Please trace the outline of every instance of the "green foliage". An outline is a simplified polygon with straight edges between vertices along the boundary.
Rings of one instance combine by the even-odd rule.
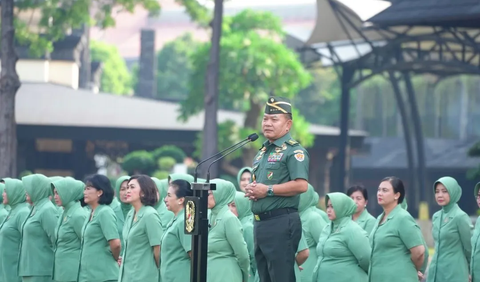
[[[130,153],[125,156],[121,165],[123,170],[127,171],[129,175],[138,174],[138,173],[149,174],[154,170],[156,166],[155,161],[152,154],[149,152],[143,150],[141,151],[134,151]]]
[[[33,174],[32,172],[28,170],[25,170],[23,171],[19,174],[18,179],[23,179],[21,178],[32,174]]]
[[[469,149],[468,154],[471,157],[480,157],[480,142],[478,142],[475,144]],[[480,164],[477,168],[471,169],[468,171],[467,172],[467,178],[472,179],[480,179]]]
[[[219,105],[225,105],[229,108],[247,112],[252,104],[258,107],[262,106],[270,95],[282,96],[293,99],[298,92],[310,84],[311,77],[300,62],[295,53],[279,41],[283,36],[280,20],[270,13],[246,10],[233,17],[225,17],[221,42],[219,81]],[[203,110],[204,89],[205,77],[209,56],[210,43],[201,44],[192,56],[193,71],[189,85],[189,96],[181,103],[180,120],[186,121],[189,117]],[[298,127],[294,121],[294,129],[300,136],[299,141],[305,146],[309,146],[308,132],[300,133],[307,127],[303,126]],[[227,135],[219,134],[225,140],[234,135],[236,129],[233,125]],[[295,120],[301,120],[300,116],[295,116]],[[259,121],[259,116],[253,118]]]
[[[185,7],[186,11],[189,15],[191,19],[199,24],[200,26],[207,27],[209,23],[211,20],[211,16],[207,8],[201,4],[196,0],[176,0],[174,1],[178,3]]]
[[[480,142],[478,142],[475,144],[469,149],[468,154],[471,157],[480,157]]]
[[[175,159],[171,157],[160,157],[162,158],[158,159],[158,167],[163,171],[171,171],[175,164],[177,163]]]
[[[340,84],[336,72],[331,68],[323,68],[320,66],[309,71],[314,79],[309,86],[301,91],[294,99],[294,105],[309,123],[336,126],[339,122],[340,103],[341,93]]]
[[[226,120],[226,121],[218,124],[218,136],[222,136],[218,140],[218,148],[226,148],[244,138],[256,130],[249,128],[239,127],[234,121],[230,120]],[[194,157],[201,158],[202,154],[203,135],[202,132],[199,132],[196,139],[194,143],[196,149],[194,153]],[[226,160],[232,160],[237,158],[242,155],[242,150],[238,150],[225,157]],[[250,148],[253,146],[249,144],[243,148]]]
[[[152,177],[155,177],[161,180],[161,179],[165,179],[168,178],[169,174],[169,172],[165,171],[158,170],[156,171],[152,174]]]
[[[185,99],[189,93],[188,84],[192,71],[192,64],[190,57],[196,49],[199,44],[190,33],[187,33],[182,36],[164,45],[162,49],[157,54],[157,98],[167,98],[181,100]]]
[[[47,1],[27,0],[15,1],[16,8],[14,17],[16,30],[16,39],[23,45],[29,45],[32,53],[38,56],[46,51],[53,51],[52,42],[56,41],[64,37],[67,31],[72,28],[78,28],[85,24],[94,25],[104,28],[111,27],[115,25],[114,15],[120,11],[126,11],[132,14],[136,6],[141,6],[149,11],[151,15],[158,15],[160,11],[159,1],[155,0],[110,0],[106,1],[102,0],[51,0]],[[32,20],[39,17],[38,23]],[[40,32],[44,36],[39,36]],[[18,16],[21,12],[22,17]]]
[[[103,92],[121,95],[127,95],[133,92],[130,82],[131,81],[130,74],[127,67],[116,46],[108,43],[93,41],[91,41],[90,45],[92,61],[99,61],[103,63],[103,69],[101,81],[101,86],[100,90]]]
[[[183,162],[186,157],[186,155],[184,151],[178,147],[173,145],[165,145],[153,151],[152,153],[155,160],[159,160],[161,158],[166,157],[170,157],[174,159],[176,163],[183,163]]]

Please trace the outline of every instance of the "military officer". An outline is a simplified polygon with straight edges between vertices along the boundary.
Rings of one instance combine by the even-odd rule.
[[[267,140],[260,149],[253,161],[252,178],[253,182],[246,187],[246,196],[252,200],[252,211],[254,215],[255,257],[257,264],[257,269],[261,282],[288,282],[295,281],[295,274],[294,269],[296,253],[302,233],[301,221],[298,213],[299,195],[307,190],[308,186],[309,158],[307,151],[296,141],[291,137],[290,132],[293,123],[291,103],[285,98],[279,97],[270,97],[266,104],[262,125],[263,133]]]

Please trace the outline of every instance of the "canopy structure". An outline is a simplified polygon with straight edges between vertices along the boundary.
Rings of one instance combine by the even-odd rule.
[[[417,200],[425,202],[425,158],[423,134],[414,90],[411,80],[411,75],[429,73],[442,77],[463,74],[480,74],[480,2],[471,0],[448,1],[444,0],[391,0],[390,2],[378,0],[317,0],[317,19],[315,27],[308,38],[303,37],[298,33],[297,40],[305,42],[298,50],[307,55],[306,65],[320,60],[323,66],[333,66],[339,75],[342,86],[339,153],[339,177],[335,186],[341,192],[348,184],[347,158],[348,154],[348,137],[350,98],[350,89],[365,80],[376,75],[384,75],[391,81],[402,121],[411,178],[410,180],[418,194]],[[404,93],[398,83],[402,81],[406,84]]]

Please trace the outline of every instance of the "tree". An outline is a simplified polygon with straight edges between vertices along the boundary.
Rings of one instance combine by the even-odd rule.
[[[2,38],[0,45],[1,49],[0,98],[0,152],[0,176],[11,176],[16,175],[16,161],[17,145],[15,115],[15,96],[21,84],[16,71],[16,63],[18,59],[14,45],[15,39],[21,44],[30,46],[33,53],[40,54],[43,50],[51,51],[54,42],[62,38],[67,30],[71,28],[77,28],[86,23],[94,23],[104,28],[116,25],[112,11],[120,8],[132,13],[137,5],[141,5],[152,14],[158,13],[160,9],[158,1],[154,0],[112,0],[108,1],[96,0],[79,0],[75,1],[69,0],[40,1],[20,0],[1,0],[1,28]],[[38,23],[31,22],[34,14],[41,15]],[[27,22],[18,14],[29,13]],[[36,31],[42,31],[42,36]]]
[[[480,157],[480,141],[475,144],[469,149],[468,154],[471,157]],[[480,179],[480,164],[477,168],[469,170],[467,174],[467,177],[470,179]]]
[[[245,112],[245,117],[242,128],[237,126],[231,121],[218,125],[219,135],[219,140],[221,147],[227,147],[230,142],[237,141],[252,132],[260,129],[260,119],[265,102],[270,95],[284,96],[293,99],[298,92],[309,85],[311,78],[298,59],[296,54],[281,43],[283,33],[280,19],[270,13],[246,10],[233,17],[224,17],[223,34],[221,41],[219,83],[219,103],[227,105],[234,109]],[[198,47],[192,57],[193,71],[189,87],[189,96],[182,102],[180,119],[185,120],[202,110],[202,100],[205,96],[205,83],[204,79],[210,47],[210,43],[205,43]],[[311,145],[314,137],[308,133],[308,124],[296,110],[294,116],[294,135],[305,146]],[[244,164],[250,164],[255,154],[255,149],[247,149],[232,155],[232,157],[242,156]],[[222,167],[230,173],[236,173],[236,168],[228,166],[228,162],[224,162]],[[202,139],[197,140],[197,150],[203,142],[203,138],[208,135],[204,134]]]
[[[223,0],[214,0],[214,15],[212,23],[212,34],[209,55],[209,60],[207,66],[205,78],[204,108],[205,112],[203,130],[204,138],[207,142],[203,142],[202,147],[202,158],[204,159],[213,155],[217,152],[218,142],[218,131],[217,126],[218,122],[217,113],[218,109],[219,83],[220,47],[220,42],[222,34],[223,6]],[[213,164],[212,171],[212,175],[217,175],[217,164]]]
[[[178,100],[179,101],[185,99],[188,93],[188,83],[192,70],[192,63],[190,59],[200,42],[195,41],[191,33],[187,33],[166,44],[158,52],[156,56],[157,62],[157,72],[156,76],[157,84],[157,92],[155,98],[162,99]],[[132,70],[132,88],[136,90],[136,85],[138,81],[138,65],[135,65]]]
[[[124,60],[120,54],[116,46],[111,44],[95,41],[90,41],[91,59],[93,61],[98,61],[103,63],[103,67],[100,91],[107,93],[122,95],[128,95],[133,93],[133,89],[130,82],[131,78],[128,69]]]

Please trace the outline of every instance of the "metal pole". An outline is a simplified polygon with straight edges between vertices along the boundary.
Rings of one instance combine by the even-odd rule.
[[[340,123],[340,133],[338,153],[338,176],[336,188],[332,189],[336,191],[343,192],[348,184],[347,177],[347,162],[349,142],[349,124],[350,102],[350,88],[349,84],[353,78],[354,70],[346,65],[342,65],[341,87],[342,91],[341,96]]]

